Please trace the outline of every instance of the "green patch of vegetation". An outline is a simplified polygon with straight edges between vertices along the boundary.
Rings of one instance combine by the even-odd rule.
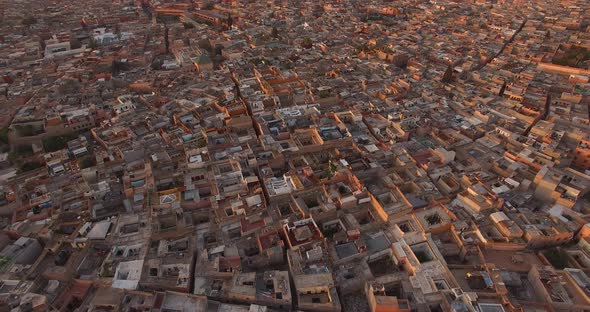
[[[572,46],[562,55],[553,59],[551,63],[564,66],[575,67],[579,67],[583,63],[590,60],[590,50],[586,48],[579,46]]]
[[[344,185],[340,185],[338,188],[339,193],[343,195],[345,195],[349,193],[349,189],[345,186]]]
[[[331,228],[323,231],[324,238],[325,237],[329,239],[332,239],[334,235],[338,232],[337,228]]]
[[[301,44],[303,48],[309,49],[313,46],[313,42],[311,38],[307,37],[305,37],[302,42],[302,44]]]
[[[79,160],[79,165],[81,169],[84,169],[92,167],[96,165],[96,163],[95,158],[89,155],[84,157]]]
[[[78,136],[74,135],[66,135],[68,136],[63,136],[51,137],[43,140],[43,146],[45,151],[48,152],[53,152],[67,147],[67,142],[76,138]]]
[[[263,57],[257,57],[259,58],[252,59],[251,62],[256,65],[269,65],[270,63],[270,61]]]
[[[203,24],[210,26],[213,26],[214,24],[214,23],[208,20],[203,19],[195,16],[193,16],[193,20],[198,23]]]
[[[11,163],[16,164],[21,163],[23,159],[27,158],[33,155],[33,150],[31,146],[27,145],[22,145],[24,146],[17,146],[8,154],[8,158]]]
[[[359,45],[355,47],[358,53],[363,52],[370,52],[374,51],[374,46],[370,46],[367,44],[362,44],[364,45]]]
[[[547,259],[555,268],[561,270],[568,266],[567,255],[563,250],[556,248],[552,248],[543,252],[543,254]]]
[[[202,148],[207,146],[207,143],[205,139],[199,139],[197,142],[197,146],[198,148]]]
[[[10,151],[9,139],[8,134],[9,130],[6,126],[5,128],[0,129],[0,153],[4,153]]]
[[[427,253],[422,251],[418,251],[414,253],[419,262],[422,263],[426,262],[431,261],[431,259]]]
[[[382,14],[374,13],[373,14],[369,14],[361,18],[362,23],[363,22],[376,21],[380,21],[384,19],[384,17]]]
[[[28,15],[30,16],[26,16],[22,21],[22,25],[29,26],[33,25],[37,23],[37,18],[34,16]]]
[[[157,70],[161,69],[162,63],[162,61],[158,59],[156,59],[152,62],[151,67],[153,70]]]
[[[450,64],[448,66],[443,76],[442,81],[444,83],[449,83],[453,81],[453,69]]]
[[[402,232],[406,233],[410,232],[410,228],[408,224],[402,223],[404,224],[398,224],[398,226]]]
[[[30,161],[32,162],[27,162],[22,164],[17,171],[17,173],[21,173],[31,171],[36,169],[41,168],[45,166],[44,164],[36,161]]]
[[[43,132],[42,131],[41,129],[37,129],[32,125],[28,124],[26,125],[16,125],[14,128],[19,136],[24,137],[34,136]]]
[[[184,22],[183,25],[185,29],[191,29],[195,28],[193,24],[192,23]]]
[[[430,215],[425,218],[429,225],[432,226],[438,224],[442,223],[440,222],[442,221],[440,216],[436,213],[431,215]]]
[[[0,270],[3,270],[5,266],[9,264],[10,263],[10,259],[9,258],[4,256],[0,256]]]
[[[313,198],[311,199],[310,199],[306,201],[305,202],[306,206],[310,208],[316,207],[319,206],[319,201],[318,203],[317,199]]]
[[[318,178],[321,179],[331,178],[333,176],[332,172],[328,169],[325,170],[318,175]]]
[[[3,127],[5,128],[0,129],[0,143],[3,144],[9,144],[9,136],[8,138],[9,128],[7,127]]]
[[[171,22],[175,22],[179,21],[180,17],[178,16],[172,15],[168,15],[160,12],[156,14],[156,21],[159,23]]]

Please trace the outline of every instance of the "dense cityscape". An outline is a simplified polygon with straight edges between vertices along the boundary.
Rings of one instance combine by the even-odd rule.
[[[590,311],[590,1],[586,0],[117,0],[0,0],[0,312],[50,311],[259,312],[269,311],[494,312]]]

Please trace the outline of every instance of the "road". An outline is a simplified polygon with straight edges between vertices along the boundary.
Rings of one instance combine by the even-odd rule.
[[[470,69],[469,72],[476,71],[482,69],[503,53],[508,44],[512,43],[518,34],[521,32],[528,20],[526,17],[518,29],[515,32],[502,46],[500,50],[491,57],[487,58],[486,61],[475,66]]]

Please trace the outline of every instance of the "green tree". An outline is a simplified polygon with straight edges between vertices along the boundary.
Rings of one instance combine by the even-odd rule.
[[[157,70],[161,69],[162,63],[159,59],[155,59],[151,64],[152,71],[153,70]]]
[[[214,49],[214,53],[212,54],[217,55],[221,55],[224,48],[224,46],[220,44],[216,44]]]
[[[72,36],[70,40],[70,45],[71,49],[78,49],[82,47],[82,45],[80,41],[74,36]]]
[[[556,248],[552,248],[543,252],[543,254],[552,265],[557,269],[561,270],[568,266],[567,256],[567,254],[560,249]]]
[[[310,49],[313,45],[313,42],[311,38],[307,37],[305,37],[302,42],[301,46],[306,49]]]
[[[206,50],[210,52],[212,51],[212,47],[210,41],[207,39],[203,39],[198,42],[199,49],[200,48]]]
[[[169,44],[170,46],[169,39],[169,30],[167,26],[165,26],[165,31],[164,35],[165,47],[166,54],[169,54]]]
[[[15,129],[20,136],[34,136],[35,134],[35,130],[33,126],[28,124],[26,125],[19,125],[15,126]]]
[[[21,173],[34,170],[45,166],[44,164],[36,161],[30,161],[32,162],[27,162],[21,165],[17,171],[17,173]]]
[[[233,24],[233,19],[230,12],[229,14],[228,12],[227,21],[227,25],[230,30]]]
[[[88,47],[89,48],[94,50],[95,49],[99,46],[98,45],[96,41],[93,36],[90,36]]]
[[[23,145],[19,146],[16,146],[8,155],[8,160],[13,164],[18,164],[22,163],[23,160],[33,155],[33,150],[31,146],[29,145]]]
[[[79,165],[81,169],[84,169],[92,167],[95,165],[95,161],[94,157],[89,155],[79,160]]]
[[[403,69],[407,68],[409,60],[409,57],[405,54],[399,54],[394,57],[393,64],[398,67]]]
[[[279,37],[278,34],[278,30],[276,26],[273,26],[271,33],[271,35],[273,38],[277,38]]]
[[[7,144],[9,144],[9,138],[8,136],[9,132],[9,128],[7,127],[5,127],[0,129],[0,143]]]
[[[33,25],[37,23],[37,18],[35,16],[29,15],[22,20],[22,25],[29,26]]]
[[[47,138],[43,140],[43,144],[45,152],[52,152],[63,149],[67,147],[67,142],[76,138],[76,135],[70,135],[66,136],[59,136]]]
[[[429,225],[435,225],[441,223],[441,219],[439,215],[436,213],[431,215],[430,215],[426,217],[426,219]]]
[[[453,69],[451,65],[448,65],[448,66],[443,76],[442,81],[442,82],[447,83],[448,83],[452,82],[453,78]]]

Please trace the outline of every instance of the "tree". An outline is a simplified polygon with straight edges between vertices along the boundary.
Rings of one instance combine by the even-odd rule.
[[[33,150],[31,146],[29,145],[24,145],[20,146],[16,146],[8,155],[8,160],[13,164],[21,164],[24,159],[29,157],[33,155]]]
[[[400,68],[405,69],[407,66],[409,61],[409,57],[405,54],[399,54],[395,56],[393,61],[394,65]]]
[[[431,260],[432,260],[429,256],[425,251],[419,250],[420,251],[416,251],[414,254],[419,262],[422,263],[427,262]]]
[[[194,25],[193,24],[188,22],[184,22],[183,25],[185,29],[193,29],[194,27]]]
[[[9,144],[9,138],[8,133],[9,135],[9,128],[7,127],[3,127],[5,128],[0,129],[0,143],[7,144]]]
[[[165,26],[165,31],[164,36],[165,44],[166,54],[169,54],[169,30],[167,26]]]
[[[161,69],[162,63],[159,59],[156,59],[152,62],[151,67],[153,70],[157,70]]]
[[[93,50],[97,48],[97,44],[95,39],[93,38],[95,37],[90,36],[88,47]]]
[[[25,125],[16,125],[15,128],[16,131],[19,136],[24,136],[22,137],[29,136],[33,136],[37,133],[36,132],[33,126],[29,124]]]
[[[72,36],[70,40],[70,48],[73,49],[78,49],[82,47],[82,45],[80,41],[74,36]]]
[[[231,15],[231,13],[228,13],[227,19],[227,23],[228,29],[232,29],[231,28],[233,24],[233,19]]]
[[[198,42],[199,49],[200,48],[206,50],[210,52],[212,51],[212,47],[210,41],[206,39],[203,39]]]
[[[79,164],[81,169],[85,169],[91,167],[92,167],[95,165],[95,161],[94,157],[89,155],[79,160]]]
[[[67,147],[67,142],[76,138],[78,136],[74,135],[68,135],[66,136],[61,136],[51,137],[47,138],[42,141],[44,149],[47,152],[54,152]]]
[[[217,55],[221,55],[224,48],[224,46],[220,44],[216,44],[214,49],[214,53],[212,54]]]
[[[442,81],[442,82],[447,83],[448,83],[452,82],[453,76],[453,69],[451,65],[448,65],[448,66],[443,76]]]
[[[225,61],[225,57],[219,53],[212,58],[213,63],[215,68],[219,68],[220,65]]]
[[[278,30],[276,26],[273,26],[271,33],[271,35],[273,38],[277,38],[279,37],[278,34]]]
[[[441,220],[440,216],[436,213],[433,214],[428,216],[427,215],[426,219],[429,225],[435,225],[440,223],[441,221]]]
[[[17,171],[17,173],[21,173],[34,170],[45,166],[44,164],[36,161],[31,161],[33,162],[27,162],[20,166],[20,167]]]
[[[408,224],[404,223],[400,224],[398,224],[399,227],[402,232],[406,233],[410,232],[410,228]]]
[[[35,16],[29,15],[23,19],[21,23],[26,26],[30,26],[37,23],[37,20]]]
[[[542,252],[545,257],[556,269],[561,270],[566,267],[568,266],[567,254],[560,249],[555,247],[554,247]]]
[[[311,38],[307,37],[305,37],[302,42],[302,47],[306,49],[310,49],[313,45],[313,42]]]
[[[112,67],[111,70],[112,75],[115,76],[119,73],[119,68],[116,60],[113,60],[111,66]]]
[[[202,8],[204,10],[213,10],[214,8],[214,3],[212,2],[208,2],[204,4]]]

